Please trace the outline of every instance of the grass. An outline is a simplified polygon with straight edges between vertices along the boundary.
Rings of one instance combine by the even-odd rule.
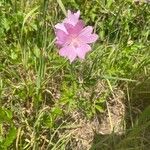
[[[25,150],[34,149],[52,150],[67,149],[89,149],[82,146],[82,139],[77,139],[75,135],[77,130],[82,125],[81,121],[86,119],[89,123],[95,117],[100,117],[105,112],[109,112],[108,103],[115,99],[115,101],[121,101],[125,107],[125,111],[124,122],[125,122],[124,133],[121,135],[114,133],[102,135],[98,133],[94,135],[92,144],[90,141],[90,149],[101,150],[109,149],[116,150],[125,150],[129,149],[138,150],[148,150],[150,146],[150,120],[149,116],[150,106],[150,94],[149,90],[150,84],[149,80],[150,70],[150,5],[147,3],[136,4],[130,0],[103,1],[96,0],[90,1],[59,0],[55,1],[49,0],[18,1],[14,0],[1,0],[0,3],[0,97],[0,149],[4,150],[7,149]],[[65,59],[59,56],[57,47],[55,45],[54,25],[63,19],[68,9],[74,11],[81,10],[81,18],[85,21],[87,25],[92,25],[100,38],[92,47],[92,52],[87,55],[86,59],[82,61],[78,60],[71,64]],[[120,99],[117,95],[117,91],[122,91],[124,96]],[[80,112],[79,118],[73,118],[75,112]],[[110,123],[112,118],[110,113]]]

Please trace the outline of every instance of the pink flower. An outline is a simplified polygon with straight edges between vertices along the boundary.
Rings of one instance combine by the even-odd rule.
[[[72,63],[78,56],[80,59],[84,59],[87,52],[89,52],[91,49],[90,44],[94,42],[98,39],[98,35],[94,33],[91,32],[93,32],[93,28],[90,26],[85,27],[84,23],[83,21],[79,19],[80,15],[80,11],[73,13],[70,11],[68,11],[68,14],[66,18],[62,23],[59,23],[55,25],[56,43],[60,48],[59,53],[62,56],[68,58]]]

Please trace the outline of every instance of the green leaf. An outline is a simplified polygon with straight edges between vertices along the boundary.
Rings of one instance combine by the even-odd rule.
[[[10,146],[12,144],[16,137],[17,133],[17,131],[15,127],[11,127],[7,136],[5,140],[4,141],[3,147],[6,148]]]
[[[63,6],[63,2],[61,0],[57,0],[57,2],[62,10],[62,11],[66,17],[67,13],[67,12],[64,5]]]
[[[62,109],[61,109],[58,107],[54,107],[52,111],[54,115],[61,115],[62,113]]]
[[[100,112],[104,112],[103,108],[101,106],[97,105],[95,105],[95,108]]]
[[[12,112],[11,111],[4,108],[0,108],[0,123],[4,122],[5,121],[10,122],[12,118]]]
[[[145,109],[140,116],[138,120],[138,124],[141,125],[147,123],[149,120],[150,122],[150,106],[149,106],[146,108]]]

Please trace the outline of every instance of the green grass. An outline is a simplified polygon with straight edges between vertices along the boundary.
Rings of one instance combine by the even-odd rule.
[[[107,110],[106,105],[106,101],[111,98],[117,89],[123,91],[125,96],[123,102],[126,107],[126,116],[125,120],[126,124],[125,134],[116,141],[114,135],[108,135],[92,145],[91,148],[99,150],[103,149],[122,150],[132,149],[135,150],[147,150],[150,146],[150,120],[149,116],[150,112],[150,84],[149,80],[150,70],[150,5],[143,3],[140,5],[135,4],[132,0],[118,0],[114,1],[98,0],[61,0],[54,1],[52,0],[22,0],[18,1],[14,0],[1,0],[0,3],[0,95],[0,149],[27,150],[32,149],[36,150],[41,149],[45,150],[74,149],[70,144],[73,138],[73,133],[66,130],[77,127],[71,121],[71,114],[76,111],[82,112],[87,120],[90,120],[97,115],[102,113]],[[62,20],[65,16],[65,12],[69,9],[73,11],[81,10],[81,18],[85,21],[87,25],[92,25],[100,38],[92,47],[92,52],[87,55],[86,59],[82,61],[78,60],[71,64],[65,59],[58,55],[58,50],[55,44],[54,25]]]

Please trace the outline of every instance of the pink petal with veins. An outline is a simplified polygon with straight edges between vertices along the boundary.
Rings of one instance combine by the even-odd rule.
[[[69,9],[67,17],[64,21],[64,23],[66,23],[70,24],[74,26],[76,25],[79,19],[80,13],[80,11],[76,12],[78,13],[72,13]]]
[[[72,46],[64,46],[66,47],[61,48],[59,52],[60,55],[64,57],[67,57],[70,61],[70,62],[74,61],[77,56],[77,54],[74,47]]]
[[[76,52],[79,58],[84,59],[87,52],[88,52],[92,49],[91,48],[88,44],[81,44],[80,47],[79,46],[76,50]]]
[[[68,34],[68,33],[64,25],[64,23],[59,23],[55,25],[55,28],[63,31],[67,34]]]
[[[86,43],[91,43],[95,42],[98,38],[98,35],[93,33],[92,35],[93,28],[90,26],[88,26],[84,28],[78,36],[79,39],[82,39],[80,40]]]

